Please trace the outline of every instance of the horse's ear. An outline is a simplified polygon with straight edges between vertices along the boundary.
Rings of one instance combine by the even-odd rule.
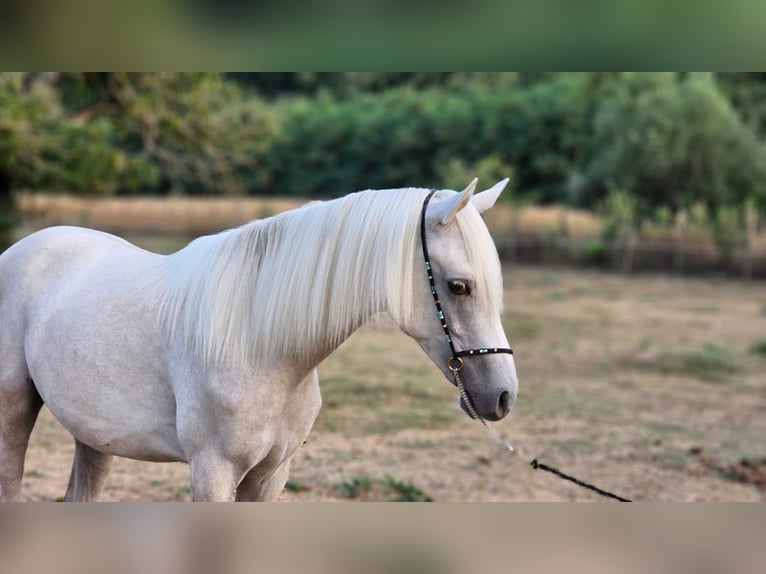
[[[492,207],[495,203],[500,194],[509,182],[509,178],[505,178],[487,190],[474,194],[471,201],[473,205],[480,213],[485,211]]]
[[[472,198],[478,182],[478,178],[474,178],[468,186],[460,193],[440,202],[438,205],[440,209],[440,224],[447,225],[453,221],[459,211],[465,207]]]

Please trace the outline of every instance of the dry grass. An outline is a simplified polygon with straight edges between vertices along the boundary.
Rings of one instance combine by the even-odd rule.
[[[66,195],[21,193],[18,198],[26,221],[35,228],[61,224],[85,226],[117,233],[140,234],[151,233],[191,237],[237,226],[254,219],[265,217],[302,205],[306,200],[282,198],[206,198],[184,197],[162,198],[141,197],[131,198],[85,198]],[[556,233],[564,225],[572,236],[590,236],[598,234],[600,223],[594,215],[586,211],[555,207],[525,206],[517,209],[505,203],[499,203],[487,215],[487,223],[491,231],[513,229],[521,233]]]
[[[85,226],[112,232],[142,234],[149,233],[191,237],[215,232],[241,225],[251,220],[270,216],[303,204],[305,200],[281,198],[238,198],[178,197],[174,198],[128,197],[87,198],[53,194],[48,195],[23,193],[18,198],[25,220],[35,227],[43,227],[60,224]]]
[[[505,203],[499,203],[485,214],[487,224],[491,231],[496,232],[511,230],[518,234],[559,234],[563,232],[567,235],[573,237],[589,237],[596,236],[600,233],[601,222],[592,212],[557,206],[527,206],[515,207]]]
[[[716,469],[766,457],[766,390],[763,377],[766,357],[749,351],[766,333],[766,296],[761,285],[727,280],[673,280],[661,277],[628,278],[598,273],[521,267],[508,270],[505,325],[515,352],[522,393],[511,417],[495,425],[518,448],[515,456],[506,455],[488,440],[481,427],[458,411],[455,392],[413,342],[389,325],[373,325],[359,331],[319,367],[324,405],[312,434],[295,459],[291,479],[301,487],[284,492],[284,500],[347,500],[350,485],[361,491],[356,500],[392,499],[391,484],[402,484],[437,501],[500,500],[594,500],[595,495],[539,471],[533,472],[527,464],[532,457],[629,498],[650,501],[691,500],[763,500],[764,491]],[[31,500],[52,499],[64,493],[71,457],[71,439],[46,412],[34,432],[25,479],[25,496]],[[116,460],[104,497],[110,500],[188,500],[186,466]]]
[[[21,192],[18,198],[27,227],[33,229],[62,224],[79,225],[121,234],[158,234],[190,238],[241,225],[251,220],[266,217],[300,206],[308,200],[302,199],[271,197],[169,197],[83,197],[60,194],[45,194]],[[501,201],[484,216],[492,234],[501,237],[510,233],[517,235],[565,235],[572,238],[591,238],[600,236],[602,222],[593,212],[558,206],[525,206],[517,207]],[[673,241],[673,231],[646,223],[642,228],[641,237],[648,240]],[[708,230],[690,226],[685,232],[685,241],[714,248]],[[766,227],[754,238],[752,248],[755,253],[766,253]]]

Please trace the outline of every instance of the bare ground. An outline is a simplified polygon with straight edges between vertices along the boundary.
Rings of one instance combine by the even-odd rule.
[[[506,279],[506,331],[515,349],[521,393],[510,417],[494,426],[516,446],[516,455],[507,454],[488,438],[481,427],[458,410],[455,392],[413,342],[389,325],[371,325],[360,331],[319,367],[324,406],[311,435],[296,457],[283,501],[430,499],[438,501],[599,501],[599,496],[528,465],[533,458],[628,498],[641,501],[763,501],[766,446],[766,355],[751,350],[756,342],[766,339],[766,291],[763,284],[716,279],[694,280],[657,277],[624,277],[585,271],[517,267],[510,269]],[[27,500],[54,500],[64,494],[73,451],[70,437],[45,409],[32,436],[25,473],[24,496]],[[187,466],[180,464],[154,464],[116,458],[102,499],[116,501],[189,500]]]

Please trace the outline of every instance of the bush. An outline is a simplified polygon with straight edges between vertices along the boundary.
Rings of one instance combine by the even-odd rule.
[[[557,76],[549,82],[537,84],[526,90],[490,89],[480,86],[463,85],[445,90],[398,88],[379,94],[364,93],[340,101],[326,96],[314,100],[294,99],[278,105],[278,115],[282,120],[281,129],[264,159],[275,183],[269,192],[290,195],[335,196],[359,189],[405,186],[442,187],[448,180],[453,188],[464,186],[467,181],[454,185],[455,175],[475,170],[494,177],[513,168],[518,189],[543,201],[563,200],[564,185],[577,157],[577,144],[583,137],[587,106],[582,105],[589,87],[585,76]]]
[[[740,204],[748,197],[760,197],[761,202],[766,203],[763,191],[766,187],[766,157],[763,144],[749,127],[744,124],[711,75],[638,74],[624,76],[622,81],[614,82],[595,113],[589,159],[584,165],[585,173],[578,178],[572,192],[577,203],[593,206],[604,196],[610,181],[639,200],[643,210],[652,210],[661,205],[669,205],[674,211],[701,200],[712,209],[728,204]]]
[[[750,348],[750,352],[754,354],[762,355],[766,356],[766,339],[759,339],[752,344]]]
[[[51,78],[28,77],[22,74],[1,74],[0,79],[0,172],[10,179],[14,188],[22,187],[49,189],[82,193],[111,193],[121,188],[143,188],[156,183],[157,171],[141,152],[130,153],[115,146],[116,126],[108,117],[98,116],[87,120],[70,118],[65,112]]]
[[[478,177],[480,182],[485,185],[499,181],[505,178],[513,179],[514,171],[513,167],[505,163],[497,153],[486,157],[473,164],[469,165],[460,158],[452,158],[437,168],[437,173],[441,174],[441,185],[448,189],[460,190],[471,181],[474,177]],[[506,192],[505,197],[510,197],[511,193]]]

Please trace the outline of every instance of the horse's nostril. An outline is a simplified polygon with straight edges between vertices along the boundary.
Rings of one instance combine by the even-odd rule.
[[[496,413],[500,419],[509,413],[510,407],[510,394],[508,391],[504,391],[499,395],[497,404]]]

